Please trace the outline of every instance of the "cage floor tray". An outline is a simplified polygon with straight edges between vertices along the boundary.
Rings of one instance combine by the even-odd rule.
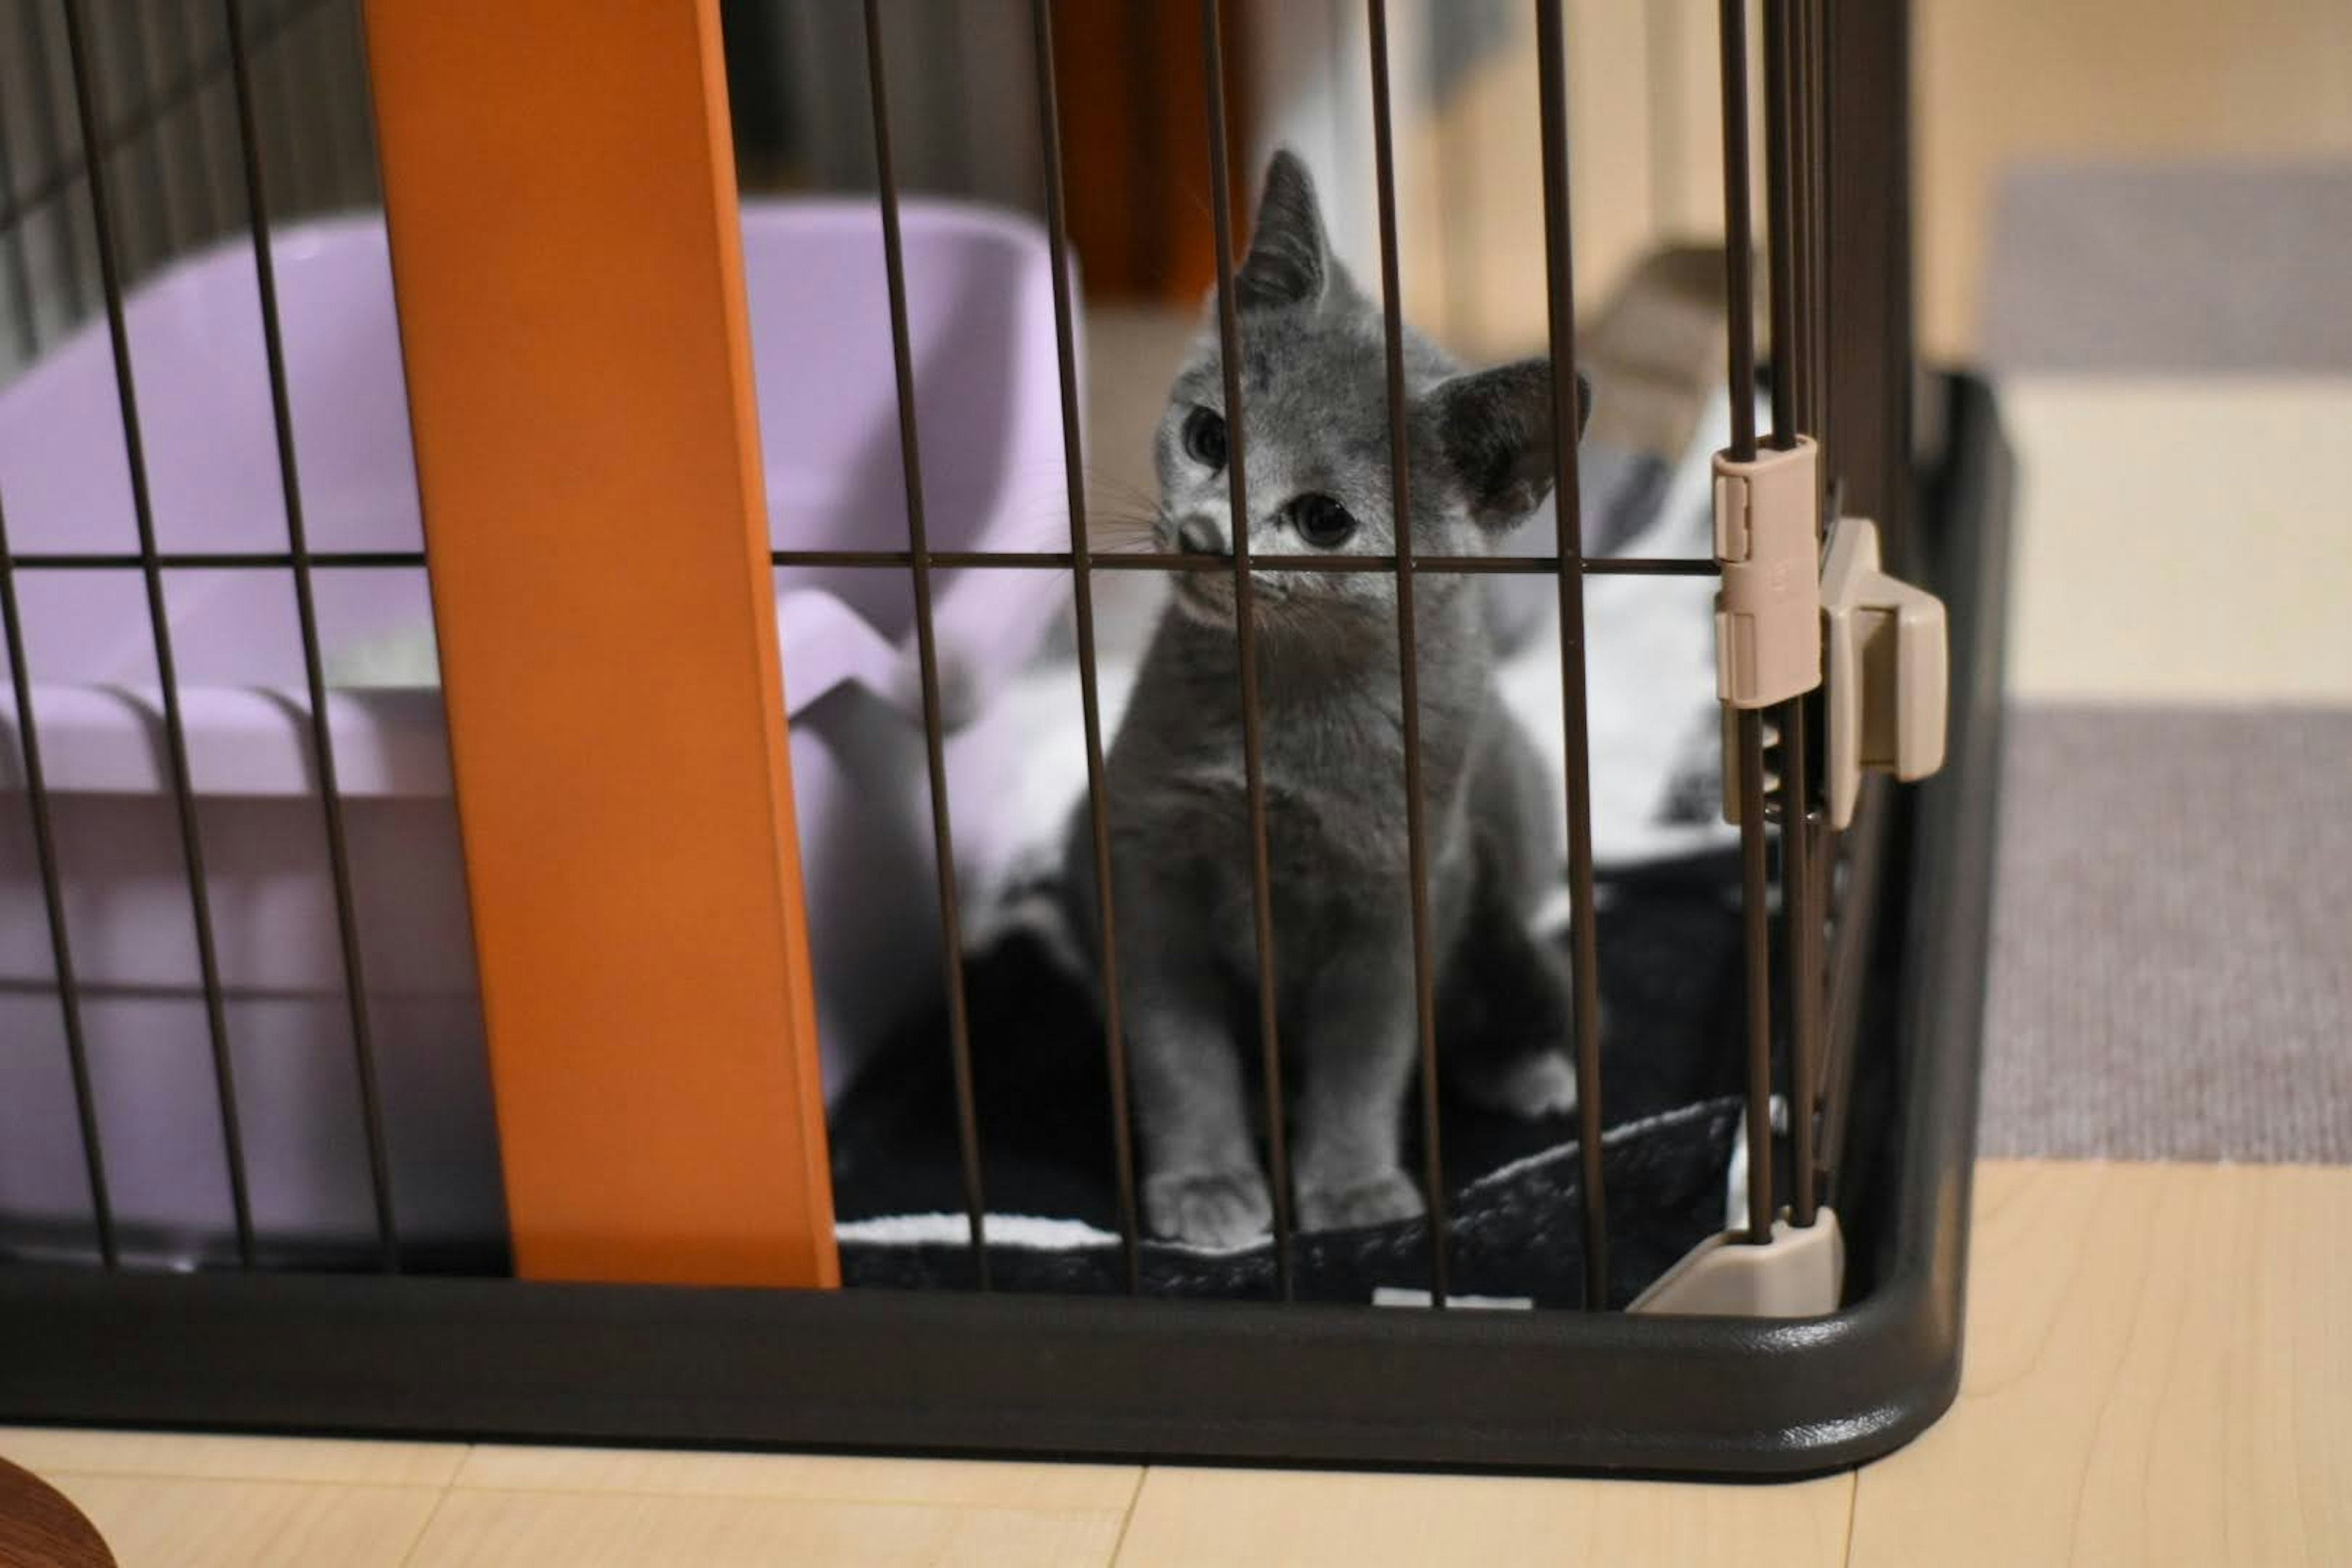
[[[1742,1001],[1737,860],[1716,853],[1616,874],[1601,883],[1610,910],[1599,931],[1606,1022],[1602,1063],[1610,1120],[1604,1137],[1604,1180],[1611,1234],[1608,1298],[1622,1306],[1741,1206],[1733,1182],[1744,1101],[1734,1052]],[[1013,932],[977,957],[967,971],[991,1284],[1000,1289],[1120,1293],[1127,1289],[1102,1026],[1089,995],[1026,933]],[[924,1019],[861,1077],[831,1117],[835,1189],[845,1280],[854,1286],[964,1287],[975,1282],[957,1146],[951,1065],[940,1019]],[[1572,1308],[1584,1302],[1581,1184],[1573,1114],[1521,1121],[1441,1096],[1450,1291],[1516,1305]],[[1297,1295],[1357,1304],[1426,1299],[1432,1276],[1428,1225],[1415,1220],[1352,1231],[1300,1235],[1293,1245]],[[1142,1288],[1154,1295],[1268,1299],[1276,1288],[1272,1241],[1225,1252],[1146,1240],[1141,1252]],[[1477,1007],[1440,1003],[1440,1051],[1500,1022],[1517,1032],[1568,1037],[1569,1020],[1542,1015],[1541,992],[1515,993],[1509,975],[1481,975]]]

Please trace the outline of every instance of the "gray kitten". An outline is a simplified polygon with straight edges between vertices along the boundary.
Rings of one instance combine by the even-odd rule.
[[[1264,570],[1254,580],[1280,1032],[1291,1089],[1297,1223],[1306,1230],[1372,1225],[1422,1215],[1424,1200],[1400,1163],[1403,1110],[1418,1060],[1393,576]],[[1234,1247],[1265,1232],[1272,1205],[1253,1138],[1258,1118],[1239,1040],[1255,1033],[1257,966],[1232,579],[1222,573],[1177,574],[1107,763],[1119,969],[1144,1164],[1143,1205],[1150,1231],[1190,1244]],[[1236,276],[1252,552],[1261,558],[1300,552],[1390,556],[1394,549],[1381,313],[1330,254],[1309,177],[1285,152],[1271,163],[1248,257]],[[1565,1016],[1568,976],[1528,932],[1528,919],[1561,884],[1560,789],[1500,701],[1486,597],[1478,578],[1433,574],[1417,579],[1416,614],[1433,942],[1444,977],[1516,942],[1508,967],[1557,990],[1548,1017]],[[1406,333],[1412,528],[1420,554],[1483,554],[1542,501],[1552,483],[1550,374],[1540,360],[1468,374],[1431,342]],[[1162,551],[1231,552],[1228,457],[1219,343],[1210,330],[1177,379],[1156,439],[1161,495],[1155,540]],[[1481,1102],[1530,1117],[1573,1108],[1576,1084],[1556,1027],[1530,1023],[1527,1038],[1446,1042],[1442,1058],[1459,1089]],[[1083,812],[1070,844],[1070,879],[1091,912],[1092,861]]]

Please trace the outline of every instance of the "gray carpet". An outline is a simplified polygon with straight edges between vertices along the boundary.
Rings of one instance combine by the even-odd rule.
[[[2204,710],[2037,707],[2011,713],[1987,1032],[1982,1141],[1986,1154],[2352,1163],[2352,711],[2322,709]]]
[[[1993,1155],[2352,1163],[2352,710],[2028,707],[2011,710],[1991,966],[1982,1144]],[[2352,161],[2025,163],[2009,173],[2000,193],[1986,281],[1983,359],[1995,371],[2189,375],[2352,372]]]
[[[2023,164],[2001,183],[1987,277],[1983,357],[1993,369],[2109,372],[2343,372],[2352,364],[2352,161]]]

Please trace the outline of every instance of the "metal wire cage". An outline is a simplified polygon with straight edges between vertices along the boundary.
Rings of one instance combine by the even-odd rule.
[[[0,1363],[0,1413],[14,1417],[596,1439],[1794,1474],[1891,1448],[1924,1428],[1956,1386],[1988,891],[2005,524],[2005,461],[1981,389],[1939,379],[1917,400],[1908,296],[1904,7],[1768,0],[1753,47],[1739,0],[1720,16],[1728,355],[1735,464],[1809,443],[1825,455],[1818,518],[1870,515],[1885,529],[1893,565],[1944,595],[1953,612],[1949,762],[1938,778],[1901,793],[1874,779],[1849,830],[1829,826],[1822,775],[1823,698],[1817,689],[1731,716],[1727,757],[1740,834],[1747,1225],[1730,1245],[1773,1244],[1836,1211],[1850,1258],[1844,1299],[1800,1318],[1648,1316],[1611,1310],[1584,624],[1588,574],[1717,575],[1717,560],[1588,555],[1576,497],[1578,409],[1555,391],[1558,537],[1547,552],[1432,557],[1398,529],[1392,557],[1283,554],[1278,569],[1395,580],[1429,1312],[1294,1302],[1282,1056],[1254,613],[1222,0],[1197,13],[1216,256],[1215,323],[1233,444],[1231,555],[1116,556],[1091,544],[1052,0],[1030,0],[1045,226],[1067,476],[1068,549],[1010,553],[931,548],[879,0],[865,0],[863,21],[908,542],[903,551],[767,549],[757,565],[904,574],[912,603],[940,913],[940,963],[974,1292],[840,1291],[568,1282],[524,1243],[530,1161],[509,1125],[509,1189],[523,1278],[454,1278],[402,1236],[313,574],[332,568],[454,570],[426,484],[427,550],[316,552],[305,532],[267,194],[307,179],[315,204],[365,197],[373,160],[357,158],[343,184],[267,167],[257,84],[273,43],[299,17],[253,18],[222,0],[218,59],[197,58],[179,87],[142,65],[134,110],[102,80],[95,12],[77,0],[22,5],[28,37],[58,19],[75,142],[42,147],[30,182],[0,163],[0,264],[15,300],[20,356],[36,358],[53,337],[37,299],[33,218],[87,201],[89,232],[59,220],[52,250],[62,288],[94,283],[110,342],[136,526],[136,549],[16,553],[0,473],[0,574],[24,796],[69,1065],[96,1266],[27,1264],[0,1270],[0,1325],[41,1350]],[[1087,752],[1090,845],[1102,931],[1114,932],[1095,596],[1101,572],[1226,574],[1236,613],[1276,1301],[1111,1300],[992,1292],[933,574],[1044,570],[1069,573]],[[1558,589],[1585,1312],[1454,1311],[1423,784],[1415,584],[1444,574],[1549,577]],[[170,574],[194,569],[284,572],[297,608],[360,1126],[364,1129],[374,1273],[283,1268],[255,1223],[239,1121],[236,1058],[175,666]],[[110,571],[135,575],[143,595],[240,1267],[188,1273],[127,1268],[110,1201],[68,909],[74,872],[53,832],[18,585],[28,573]],[[149,490],[125,295],[134,268],[114,152],[193,96],[223,88],[252,257],[285,508],[285,550],[173,553],[161,548]],[[1567,54],[1561,0],[1535,0],[1549,358],[1554,389],[1573,388],[1578,360],[1570,214]],[[1409,495],[1395,134],[1386,0],[1366,0],[1389,425],[1394,493]],[[1145,1297],[1129,1074],[1116,970],[1105,975],[1101,1034],[1127,1296]],[[515,949],[495,908],[506,872],[466,803],[494,1055]],[[1764,329],[1759,346],[1748,101],[1751,47],[1763,56]],[[155,258],[236,223],[210,195]],[[1790,1105],[1785,1190],[1769,1152],[1776,1092]],[[452,714],[461,776],[473,715]],[[701,7],[703,51],[716,50],[715,6]]]

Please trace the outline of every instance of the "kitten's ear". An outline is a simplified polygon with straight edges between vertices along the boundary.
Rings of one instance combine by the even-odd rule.
[[[1286,149],[1276,152],[1269,164],[1247,256],[1234,278],[1237,309],[1267,309],[1312,303],[1322,298],[1332,270],[1328,241],[1311,179],[1297,154]]]
[[[1554,482],[1552,380],[1549,360],[1530,359],[1459,376],[1442,384],[1428,395],[1426,405],[1444,462],[1464,491],[1474,518],[1483,525],[1499,527],[1516,523],[1536,509],[1550,491]],[[1575,388],[1578,436],[1581,437],[1591,408],[1591,383],[1580,371]]]

